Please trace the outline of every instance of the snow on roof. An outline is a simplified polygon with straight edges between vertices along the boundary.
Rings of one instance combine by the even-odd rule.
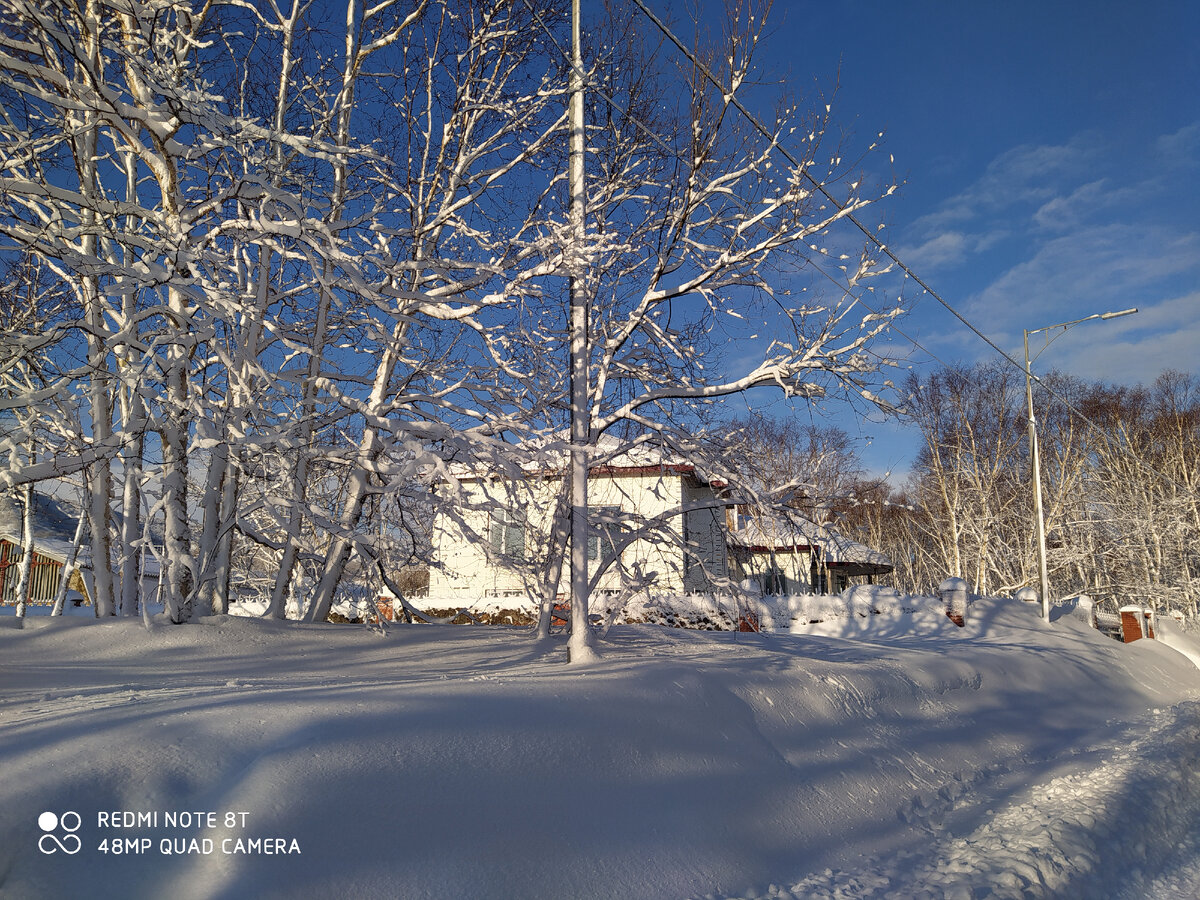
[[[592,470],[613,471],[659,468],[684,473],[695,473],[703,480],[709,480],[697,471],[696,464],[683,455],[669,450],[653,439],[638,442],[624,441],[608,435],[601,435],[594,446],[591,464]],[[527,475],[556,473],[568,464],[571,446],[568,433],[560,432],[506,447],[506,453],[520,457],[519,468]],[[498,473],[498,461],[481,459],[476,461],[451,464],[449,470],[456,478],[468,480]]]
[[[69,556],[78,520],[78,512],[65,500],[35,491],[33,532],[35,552],[64,564]],[[22,543],[22,506],[10,496],[0,496],[0,539],[18,546]],[[86,526],[76,560],[76,566],[81,569],[92,569],[93,563],[89,540],[90,534]],[[159,561],[148,551],[141,566],[144,575],[154,577],[160,573]]]
[[[845,567],[852,570],[850,574],[864,574],[891,571],[893,567],[891,560],[884,554],[838,533],[827,527],[795,515],[739,517],[739,526],[730,534],[730,540],[734,545],[751,550],[760,549],[776,551],[790,551],[801,548],[820,548],[828,565]]]
[[[65,502],[35,491],[34,498],[33,535],[35,552],[64,563],[70,554],[78,513],[68,508]],[[11,497],[0,497],[0,538],[18,546],[22,543],[22,506]],[[90,568],[92,564],[90,550],[85,540],[80,549],[76,563],[81,568]]]
[[[35,553],[54,560],[64,564],[70,553],[72,542],[34,536],[34,549]],[[90,549],[85,545],[81,545],[75,564],[80,568],[91,568],[91,563]],[[0,529],[0,541],[5,541],[19,547],[22,542],[20,535],[7,529]]]

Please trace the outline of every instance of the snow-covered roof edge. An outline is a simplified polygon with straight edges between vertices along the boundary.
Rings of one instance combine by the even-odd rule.
[[[868,567],[873,570],[891,571],[894,567],[892,561],[883,553],[842,535],[830,528],[793,514],[782,516],[753,516],[739,519],[738,527],[730,533],[730,542],[736,546],[749,550],[791,551],[799,549],[821,548],[827,565],[838,566]]]

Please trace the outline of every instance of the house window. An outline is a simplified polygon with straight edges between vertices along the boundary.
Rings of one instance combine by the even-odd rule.
[[[811,589],[814,594],[827,594],[829,585],[828,586],[827,570],[820,566],[818,559],[814,556],[811,564],[810,577],[810,583]]]
[[[523,559],[525,555],[525,525],[513,512],[506,510],[501,510],[491,514],[490,529],[490,541],[492,552],[518,559]]]
[[[615,540],[620,531],[620,527],[615,520],[620,514],[620,506],[589,507],[588,551],[587,556],[590,561],[601,559],[608,561],[617,555]]]
[[[762,578],[764,595],[773,596],[782,596],[786,595],[785,575],[777,565],[769,565]]]

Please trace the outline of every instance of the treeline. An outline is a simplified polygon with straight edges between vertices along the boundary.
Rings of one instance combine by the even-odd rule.
[[[1083,594],[1115,604],[1134,602],[1196,614],[1200,586],[1200,381],[1192,375],[1168,370],[1148,387],[1120,387],[1054,374],[1033,390],[1040,456],[1051,599]],[[848,533],[887,553],[895,562],[894,585],[903,591],[926,592],[950,574],[966,579],[977,593],[1008,594],[1024,585],[1038,586],[1037,550],[1023,372],[997,363],[945,368],[926,377],[911,376],[906,384],[907,414],[925,439],[910,477],[899,489],[884,483],[858,485],[853,500],[845,502],[841,522]]]
[[[754,58],[766,24],[757,3],[736,4],[704,50],[719,86],[700,78],[626,6],[593,4],[587,25],[583,229],[572,220],[567,192],[569,25],[564,4],[539,0],[351,0],[333,5],[301,0],[94,0],[83,4],[0,0],[0,398],[0,486],[29,506],[34,484],[71,482],[84,506],[100,614],[136,614],[141,598],[140,561],[157,557],[159,593],[173,622],[226,609],[246,595],[267,599],[272,617],[303,593],[310,620],[320,621],[361,572],[428,560],[419,536],[433,483],[454,487],[453,464],[513,475],[543,464],[571,411],[567,283],[586,305],[586,443],[595,465],[602,435],[688,451],[695,409],[757,386],[804,398],[844,389],[870,399],[880,391],[867,345],[895,316],[851,312],[857,294],[884,271],[848,216],[892,191],[861,176],[861,154],[822,142],[831,116],[824,98],[783,106],[760,134],[735,109],[737,86],[761,83]],[[782,320],[790,338],[752,347],[731,366],[710,365],[722,327],[768,311]],[[813,302],[779,277],[812,266],[837,277],[838,296]]]

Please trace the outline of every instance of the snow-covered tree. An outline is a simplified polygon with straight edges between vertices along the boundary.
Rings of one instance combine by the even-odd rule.
[[[1093,577],[1113,598],[1145,598],[1152,603],[1179,606],[1194,615],[1200,598],[1196,549],[1200,534],[1200,482],[1196,453],[1200,432],[1200,391],[1193,375],[1168,370],[1148,388],[1107,388],[1098,386],[1087,399],[1085,408],[1092,419],[1104,427],[1108,440],[1090,439],[1091,526],[1096,534],[1095,543],[1103,552],[1095,555]]]
[[[880,365],[867,348],[896,312],[877,315],[857,305],[856,298],[882,269],[860,245],[853,227],[839,236],[837,226],[876,198],[837,148],[825,145],[831,111],[822,103],[783,107],[761,135],[738,108],[743,87],[754,80],[756,52],[764,32],[766,8],[738,4],[722,24],[720,38],[690,58],[658,45],[653,28],[639,11],[609,12],[611,18],[589,25],[583,63],[587,71],[584,173],[586,224],[582,237],[571,230],[566,215],[549,267],[586,294],[588,360],[585,398],[567,398],[569,329],[561,307],[542,305],[530,311],[525,332],[554,356],[540,356],[525,375],[557,403],[546,412],[548,428],[563,422],[549,413],[573,403],[575,417],[585,417],[588,466],[603,463],[602,435],[617,438],[624,448],[650,442],[673,452],[694,444],[702,407],[761,386],[787,395],[813,399],[832,389],[846,389],[874,401],[873,378]],[[745,339],[752,361],[733,364],[720,360],[719,343],[759,319],[760,333]],[[804,268],[841,286],[832,296],[792,292],[798,280],[780,273]],[[572,587],[573,654],[584,658],[589,652],[579,623],[586,622],[587,597]]]
[[[475,407],[458,407],[447,397],[467,384],[485,384],[491,370],[454,353],[475,312],[516,292],[535,236],[519,213],[504,222],[505,235],[488,233],[480,224],[503,205],[498,188],[536,158],[559,113],[530,58],[530,29],[517,27],[524,3],[348,2],[342,43],[330,42],[314,4],[130,2],[36,5],[15,1],[0,3],[0,65],[5,72],[0,229],[9,246],[42,261],[74,292],[80,313],[62,328],[86,347],[85,359],[44,390],[65,395],[86,384],[89,398],[81,447],[42,466],[9,467],[7,484],[88,470],[98,606],[105,612],[123,604],[110,581],[114,458],[122,485],[118,566],[130,591],[143,509],[163,517],[164,597],[174,620],[228,604],[233,540],[258,541],[281,555],[272,598],[286,590],[298,552],[326,555],[312,617],[322,619],[355,540],[365,499],[411,476],[386,470],[393,443],[422,445],[454,415],[461,434],[498,427]],[[243,499],[240,480],[277,462],[272,489]],[[346,474],[333,511],[307,502],[324,492],[331,465]],[[30,406],[39,396],[27,389],[13,403]]]
[[[228,608],[240,559],[260,577],[271,566],[270,610],[280,616],[300,565],[315,577],[307,618],[324,620],[356,550],[374,560],[385,541],[371,514],[446,471],[446,460],[481,460],[513,471],[514,444],[557,433],[567,412],[566,283],[573,280],[589,311],[586,452],[600,465],[599,438],[690,448],[700,406],[760,385],[808,398],[840,385],[874,398],[869,343],[893,315],[862,312],[855,301],[879,267],[836,228],[876,197],[838,149],[823,145],[829,107],[783,108],[763,137],[734,106],[751,77],[764,18],[736,9],[705,67],[654,45],[648,21],[611,9],[597,14],[586,51],[585,230],[573,229],[566,194],[566,20],[556,4],[518,0],[349,0],[335,36],[320,4],[183,0],[84,0],[56,5],[0,0],[0,251],[33,259],[70,291],[72,311],[56,325],[42,355],[55,361],[43,383],[13,389],[10,408],[46,424],[48,396],[73,404],[57,443],[0,473],[6,487],[79,472],[85,473],[98,611],[135,611],[139,556],[149,548],[163,555],[162,593],[173,621]],[[749,365],[724,365],[715,352],[726,326],[759,316],[768,347]],[[790,293],[788,270],[808,268],[841,284],[828,301]],[[546,592],[558,581],[554,563],[541,581]]]
[[[1035,396],[1050,582],[1056,597],[1083,593],[1118,606],[1127,601],[1173,604],[1192,612],[1197,602],[1195,541],[1200,524],[1195,451],[1200,415],[1195,376],[1167,371],[1149,387],[1115,387],[1050,373],[1041,379],[1047,390]],[[998,363],[946,369],[909,381],[908,411],[926,439],[907,491],[888,518],[884,546],[907,545],[906,555],[897,555],[897,583],[912,590],[927,589],[947,573],[963,573],[978,591],[1005,594],[1036,581],[1037,553],[1023,406],[1016,384],[1021,373]]]

